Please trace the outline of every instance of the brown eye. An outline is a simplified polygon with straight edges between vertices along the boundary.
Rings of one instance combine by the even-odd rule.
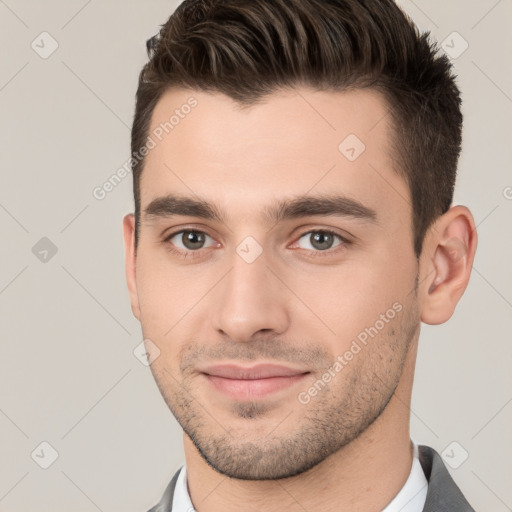
[[[185,247],[192,250],[202,248],[205,241],[205,237],[204,233],[200,233],[192,231],[185,231],[182,235],[182,242]]]
[[[299,239],[297,243],[299,243],[301,239],[306,239],[306,246],[301,246],[301,248],[317,251],[326,251],[341,244],[344,240],[341,236],[335,233],[328,231],[319,230],[317,231],[311,231],[302,235]],[[335,243],[336,239],[339,239],[339,243]]]
[[[212,240],[210,236],[203,232],[194,230],[182,230],[171,235],[165,240],[170,243],[179,249],[185,252],[190,251],[196,251],[204,248],[207,239]]]

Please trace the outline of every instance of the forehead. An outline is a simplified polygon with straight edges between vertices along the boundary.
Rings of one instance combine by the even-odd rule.
[[[340,193],[363,202],[373,209],[386,207],[392,211],[402,210],[402,215],[409,207],[407,183],[396,173],[390,145],[392,131],[388,105],[380,94],[373,90],[337,91],[320,91],[302,88],[272,93],[253,106],[243,108],[224,94],[174,88],[166,92],[155,107],[149,133],[154,145],[147,156],[141,180],[141,202],[142,208],[157,197],[171,193],[199,197],[215,202],[225,211],[233,210],[240,214],[249,214],[247,207],[252,206],[252,216],[256,215],[255,208],[265,208],[270,199],[317,193]]]

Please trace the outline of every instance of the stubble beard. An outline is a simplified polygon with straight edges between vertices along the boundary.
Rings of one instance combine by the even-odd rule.
[[[407,353],[420,327],[412,307],[408,314],[404,309],[401,323],[390,326],[367,344],[340,373],[307,404],[303,405],[297,399],[297,395],[292,393],[289,401],[279,407],[279,414],[275,414],[276,408],[263,401],[232,402],[229,411],[239,424],[240,419],[246,420],[246,430],[234,430],[227,420],[221,422],[216,418],[214,405],[196,397],[185,364],[181,366],[183,376],[180,383],[165,369],[151,368],[163,398],[181,426],[205,461],[216,471],[231,478],[247,480],[271,480],[291,477],[306,472],[356,439],[381,415],[393,396],[401,377]],[[321,368],[314,377],[319,378],[322,374]],[[272,414],[272,422],[265,420]]]

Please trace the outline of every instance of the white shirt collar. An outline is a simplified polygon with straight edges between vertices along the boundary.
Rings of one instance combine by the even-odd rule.
[[[419,460],[418,445],[412,440],[413,446],[413,460],[411,470],[408,478],[404,485],[392,501],[384,508],[382,512],[422,512],[426,499],[428,483]],[[186,466],[182,466],[177,480],[173,499],[172,512],[196,512],[191,501],[186,482]]]
[[[413,446],[413,460],[411,470],[408,478],[404,485],[392,501],[384,508],[382,512],[422,512],[425,504],[428,487],[428,483],[419,460],[419,453],[417,444],[412,440]]]
[[[172,507],[172,512],[195,512],[195,509],[192,504],[188,490],[186,480],[186,467],[185,465],[181,468],[176,484],[173,498]]]

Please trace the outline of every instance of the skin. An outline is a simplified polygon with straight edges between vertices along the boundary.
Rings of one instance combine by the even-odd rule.
[[[128,214],[123,221],[126,256],[126,272],[132,310],[142,326],[143,336],[161,351],[150,367],[163,397],[183,428],[189,493],[197,511],[321,510],[380,511],[393,499],[408,478],[413,457],[408,422],[420,323],[439,324],[449,320],[468,283],[477,242],[474,220],[467,207],[455,206],[435,222],[426,235],[420,259],[414,255],[410,192],[404,180],[396,173],[389,143],[392,132],[384,100],[374,91],[322,92],[302,88],[272,93],[257,105],[242,110],[226,95],[176,89],[168,91],[156,105],[151,124],[152,131],[193,95],[199,105],[149,152],[141,180],[141,228],[138,249],[134,248],[134,216]],[[309,372],[299,383],[262,398],[238,400],[217,391],[200,372],[201,365],[224,362],[246,365],[277,362]],[[348,216],[317,215],[268,223],[262,214],[272,202],[296,196],[335,193],[347,196],[376,211],[376,221]],[[143,215],[152,200],[170,193],[213,202],[227,215],[222,222],[189,216],[157,217]],[[298,400],[299,393],[307,391],[366,328],[373,326],[396,303],[402,308],[330,381],[305,403]],[[348,134],[356,134],[367,148],[353,163],[337,149]],[[250,264],[235,249],[250,235],[263,252]],[[182,234],[164,240],[181,228],[206,233],[203,246],[184,245]],[[332,238],[332,247],[323,251],[311,236],[328,229],[346,239]]]

